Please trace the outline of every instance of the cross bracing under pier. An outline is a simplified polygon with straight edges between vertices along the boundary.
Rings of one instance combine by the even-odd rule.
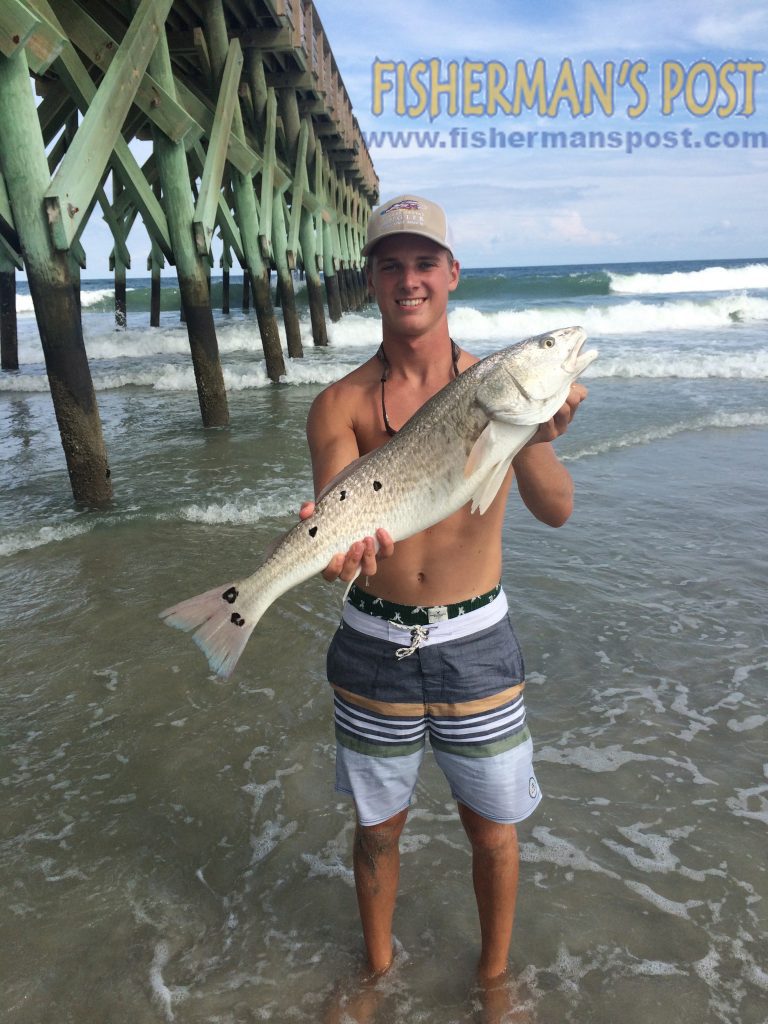
[[[378,200],[378,180],[314,3],[307,0],[4,0],[0,4],[0,333],[4,369],[15,369],[15,324],[12,312],[16,270],[26,270],[73,492],[78,500],[98,504],[111,496],[108,462],[80,324],[78,281],[88,255],[80,239],[93,214],[103,217],[112,235],[117,317],[125,316],[125,275],[131,264],[129,234],[141,221],[152,244],[147,266],[159,291],[159,270],[165,263],[175,265],[204,425],[215,426],[228,422],[228,409],[209,294],[213,239],[221,243],[224,279],[238,262],[257,317],[268,376],[276,382],[286,370],[270,284],[274,273],[290,357],[301,357],[302,345],[292,284],[296,269],[305,275],[314,344],[327,344],[325,313],[333,320],[366,301],[360,254],[370,209]]]

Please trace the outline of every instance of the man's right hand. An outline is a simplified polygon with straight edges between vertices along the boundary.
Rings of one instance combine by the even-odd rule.
[[[341,580],[349,583],[359,575],[372,576],[376,573],[378,559],[390,557],[394,550],[394,542],[386,530],[378,528],[374,537],[369,536],[352,544],[346,553],[336,553],[322,572],[322,576],[329,581]],[[299,513],[300,520],[306,520],[314,514],[315,502],[307,501],[302,503]]]

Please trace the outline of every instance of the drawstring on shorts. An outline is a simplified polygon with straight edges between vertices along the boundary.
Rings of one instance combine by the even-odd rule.
[[[395,653],[396,658],[400,660],[413,654],[429,636],[429,627],[422,625],[417,625],[410,627],[401,625],[397,623],[390,623],[398,628],[410,632],[410,646],[398,648]]]

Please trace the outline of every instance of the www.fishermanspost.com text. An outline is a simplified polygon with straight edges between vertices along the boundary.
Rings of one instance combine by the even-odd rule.
[[[768,131],[734,130],[721,131],[690,128],[655,130],[624,129],[598,130],[567,130],[536,129],[505,131],[494,126],[484,129],[453,126],[444,130],[383,130],[362,132],[365,143],[369,149],[482,150],[599,150],[618,151],[627,154],[642,150],[697,149],[768,149]]]

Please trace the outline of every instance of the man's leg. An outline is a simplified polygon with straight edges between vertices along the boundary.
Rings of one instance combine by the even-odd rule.
[[[482,948],[477,974],[481,980],[489,980],[502,974],[507,968],[513,926],[518,880],[518,845],[515,825],[497,823],[486,819],[459,802],[458,807],[461,820],[471,844],[473,857],[473,881],[480,921]]]
[[[392,923],[398,887],[400,858],[399,851],[399,841],[408,813],[407,809],[375,826],[364,826],[357,822],[354,840],[353,863],[358,903],[370,968],[375,973],[381,973],[390,967],[393,958]]]

